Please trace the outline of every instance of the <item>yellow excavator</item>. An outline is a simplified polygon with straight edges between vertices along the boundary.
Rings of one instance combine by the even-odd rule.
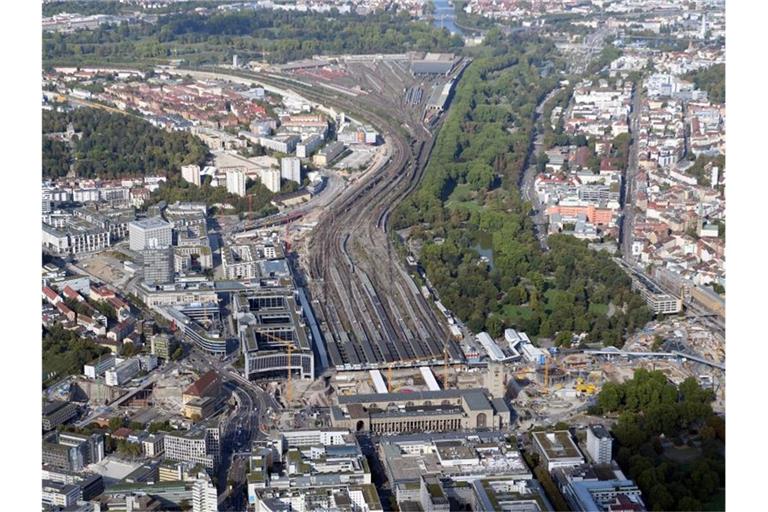
[[[597,391],[597,387],[591,383],[585,383],[581,377],[576,380],[575,390],[581,393],[585,393],[589,395],[593,395]]]

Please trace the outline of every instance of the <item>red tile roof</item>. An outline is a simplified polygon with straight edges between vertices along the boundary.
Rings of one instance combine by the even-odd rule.
[[[55,291],[48,287],[43,287],[42,289],[42,293],[52,301],[57,299],[57,298],[61,299]]]
[[[218,373],[214,370],[210,370],[199,378],[199,379],[188,387],[183,394],[197,396],[199,397],[203,395],[214,381],[218,379]]]

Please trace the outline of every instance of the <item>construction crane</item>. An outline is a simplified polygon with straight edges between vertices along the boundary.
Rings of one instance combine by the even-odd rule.
[[[544,393],[548,395],[549,389],[549,356],[545,357],[545,364],[544,383]]]
[[[292,354],[294,345],[292,341],[285,340],[266,332],[259,332],[259,334],[268,338],[287,348],[287,361],[288,373],[286,387],[286,405],[290,406],[292,399]]]

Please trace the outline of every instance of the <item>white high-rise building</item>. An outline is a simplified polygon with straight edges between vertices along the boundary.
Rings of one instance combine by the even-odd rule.
[[[186,181],[195,185],[199,187],[201,184],[201,168],[197,165],[186,165],[181,167],[182,178]]]
[[[262,182],[271,192],[275,193],[279,193],[281,188],[280,184],[281,176],[281,171],[277,169],[265,169],[260,171],[260,178]]]
[[[285,157],[281,159],[281,178],[299,183],[301,182],[301,166],[300,159],[296,157]]]
[[[242,170],[236,169],[226,170],[226,187],[228,192],[243,197],[246,195],[246,179],[245,174]]]
[[[172,245],[172,225],[158,216],[130,222],[128,226],[129,236],[129,246],[132,251],[141,251],[147,249],[152,249],[165,248]]]
[[[612,457],[612,438],[609,432],[601,425],[592,425],[587,430],[587,452],[595,463],[600,464],[610,464]]]
[[[233,54],[233,59],[232,64],[233,68],[237,68],[239,67],[238,64],[239,64],[238,60],[238,56],[236,53],[234,56]]]
[[[193,512],[218,512],[218,499],[216,487],[212,483],[209,476],[204,473],[200,473],[194,482],[192,490],[192,508]]]

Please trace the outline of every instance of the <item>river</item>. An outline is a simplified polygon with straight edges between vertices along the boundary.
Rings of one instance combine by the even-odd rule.
[[[435,10],[433,23],[436,27],[448,29],[451,34],[455,34],[464,35],[463,31],[454,24],[456,16],[453,3],[448,0],[432,0],[435,6]]]

